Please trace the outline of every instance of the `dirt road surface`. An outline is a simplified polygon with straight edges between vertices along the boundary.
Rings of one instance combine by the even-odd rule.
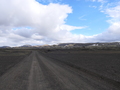
[[[106,77],[102,77],[94,73],[73,67],[70,66],[62,62],[60,62],[58,61],[45,56],[46,55],[41,54],[36,51],[33,51],[28,57],[24,58],[24,60],[18,64],[13,67],[0,77],[0,90],[120,90],[120,82]]]

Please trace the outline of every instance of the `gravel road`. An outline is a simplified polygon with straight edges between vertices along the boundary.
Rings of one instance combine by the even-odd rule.
[[[87,71],[83,69],[79,69],[63,62],[60,62],[51,58],[44,56],[46,55],[41,54],[36,51],[33,51],[28,57],[24,58],[24,60],[18,64],[13,67],[0,77],[0,90],[120,90],[120,82],[110,79],[106,77],[101,77],[101,76],[91,72]]]

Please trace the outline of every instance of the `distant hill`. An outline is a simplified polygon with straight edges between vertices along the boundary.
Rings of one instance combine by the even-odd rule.
[[[93,46],[100,47],[120,47],[120,42],[107,42],[103,43],[98,42],[94,43],[62,43],[55,45],[38,45],[34,46],[30,45],[26,45],[15,47],[5,46],[1,46],[0,48],[7,48],[20,49],[30,49],[43,48],[71,48],[78,47],[76,48],[82,47],[80,48],[91,47],[95,47]]]
[[[30,45],[22,45],[24,46],[19,46],[22,47],[33,47]]]
[[[1,46],[0,48],[12,48],[9,46]]]
[[[88,46],[109,46],[113,45],[116,46],[120,46],[120,42],[112,42],[100,43],[96,42],[98,43],[61,43],[57,45],[60,46],[67,46],[71,45],[75,47]]]

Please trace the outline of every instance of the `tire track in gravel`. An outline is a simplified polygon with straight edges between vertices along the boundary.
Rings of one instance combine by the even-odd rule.
[[[28,90],[50,90],[46,88],[49,86],[48,85],[48,83],[45,78],[43,74],[43,71],[42,71],[40,66],[36,57],[35,52],[33,54],[32,61],[31,70],[30,68],[29,82]]]
[[[24,59],[24,60],[13,67],[3,75],[0,78],[0,90],[120,90],[120,88],[113,87],[115,86],[113,85],[112,87],[112,82],[110,83],[104,82],[104,80],[97,78],[93,75],[86,72],[83,72],[83,70],[76,69],[75,67],[71,67],[71,66],[63,62],[60,62],[54,59],[48,57],[37,52],[38,51],[33,51],[30,55],[25,58]]]
[[[32,64],[32,59],[31,59],[33,56],[32,52],[30,55],[24,58],[24,60],[23,60],[19,63],[15,65],[15,66],[10,69],[4,74],[0,77],[0,90],[27,90],[28,84],[28,77],[30,73],[29,70],[30,72],[31,62]]]
[[[97,75],[96,73],[94,77],[94,73],[88,71],[88,73],[85,69],[85,73],[83,69],[82,72],[80,68],[80,70],[74,67],[72,67],[63,62],[60,62],[51,58],[47,57],[44,55],[37,53],[37,57],[39,58],[39,63],[42,63],[43,66],[47,68],[49,72],[53,73],[56,78],[59,79],[56,81],[63,84],[63,87],[67,88],[62,90],[67,90],[65,89],[70,90],[120,90],[119,84],[118,82],[116,86],[114,80],[112,80],[114,81],[110,80],[110,83],[108,79],[104,78],[101,78],[98,74],[98,78],[96,75]],[[60,90],[59,88],[58,90]]]

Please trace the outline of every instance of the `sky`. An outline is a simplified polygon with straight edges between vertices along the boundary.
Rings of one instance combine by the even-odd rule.
[[[28,44],[31,45],[43,45],[47,44],[51,45],[61,43],[84,43],[105,42],[119,42],[120,40],[120,0],[0,0],[0,46],[19,46]]]

